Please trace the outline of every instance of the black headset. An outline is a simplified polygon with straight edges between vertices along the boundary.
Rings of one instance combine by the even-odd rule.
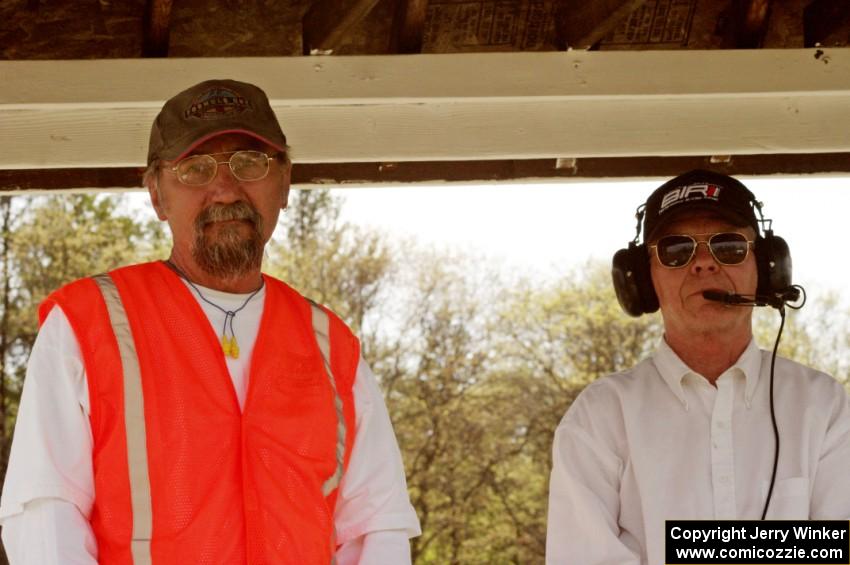
[[[650,271],[650,256],[646,242],[638,243],[643,225],[646,204],[642,204],[636,211],[637,226],[634,240],[629,243],[627,248],[621,249],[614,254],[612,264],[612,276],[614,288],[619,302],[625,312],[634,317],[657,311],[660,305],[653,286]],[[763,234],[757,234],[754,246],[757,268],[758,281],[756,295],[768,301],[773,297],[782,296],[785,291],[792,286],[792,266],[789,248],[784,239],[772,233],[772,220],[763,218],[762,205],[747,189],[751,206],[758,215],[757,223],[761,225]]]

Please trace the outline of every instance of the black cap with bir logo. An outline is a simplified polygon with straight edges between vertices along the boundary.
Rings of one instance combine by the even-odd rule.
[[[739,180],[726,175],[710,171],[697,169],[678,176],[665,183],[653,192],[646,204],[643,228],[643,242],[652,242],[660,229],[686,212],[701,211],[711,212],[737,226],[751,226],[758,235],[759,226],[754,207],[755,197]]]
[[[147,161],[149,165],[155,160],[177,160],[188,154],[191,150],[208,139],[224,133],[242,133],[256,138],[267,143],[280,151],[286,151],[286,138],[264,91],[252,84],[226,79],[217,79],[202,82],[184,90],[167,101],[153,123],[151,131]]]

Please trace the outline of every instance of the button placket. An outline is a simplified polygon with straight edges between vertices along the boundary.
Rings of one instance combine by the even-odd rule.
[[[730,375],[724,375],[716,381],[717,391],[712,412],[711,429],[711,443],[713,448],[711,454],[713,496],[715,509],[715,519],[734,519],[736,515],[736,498],[734,476],[734,461],[732,427],[732,421],[734,393],[733,381]]]

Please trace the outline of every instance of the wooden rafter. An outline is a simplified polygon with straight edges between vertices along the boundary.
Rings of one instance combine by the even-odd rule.
[[[727,48],[748,49],[758,48],[762,46],[768,25],[772,0],[733,0],[729,7],[727,14],[726,32],[724,34],[723,47]]]
[[[173,0],[147,0],[144,21],[143,57],[166,57],[168,54],[170,30],[170,23]]]
[[[303,51],[304,55],[315,54],[332,54],[339,46],[346,33],[363,19],[377,4],[379,0],[316,0],[307,11],[302,19]]]
[[[145,5],[145,27],[142,48],[142,57],[168,57],[168,39],[170,35],[171,23],[171,8],[174,0],[146,0]]]
[[[555,15],[557,39],[558,44],[561,49],[573,48],[578,49],[584,49],[592,46],[601,40],[623,20],[647,0],[603,0],[597,1],[575,0],[562,0],[555,2]]]
[[[818,44],[823,44],[832,33],[845,26],[850,18],[850,3],[846,0],[812,0],[804,10],[804,42],[806,47],[813,47]]]
[[[411,54],[421,52],[424,26],[427,8],[428,0],[397,0],[393,20],[390,53]]]

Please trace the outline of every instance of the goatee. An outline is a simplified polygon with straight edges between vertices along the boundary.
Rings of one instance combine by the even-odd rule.
[[[239,201],[232,204],[214,204],[202,210],[195,221],[195,237],[192,249],[193,258],[202,270],[215,277],[225,279],[237,278],[259,268],[262,262],[264,243],[262,235],[263,231],[263,219],[251,205],[243,201]],[[250,227],[250,231],[246,234],[243,226],[236,224],[220,226],[212,232],[215,236],[208,236],[206,227],[212,222],[241,220]]]

